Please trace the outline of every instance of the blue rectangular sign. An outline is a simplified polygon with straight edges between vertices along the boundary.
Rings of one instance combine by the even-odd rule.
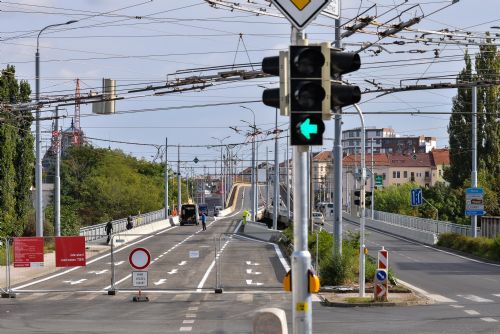
[[[485,214],[483,200],[484,192],[483,188],[465,188],[466,201],[465,210],[465,215],[470,216],[477,216]]]
[[[418,188],[414,189],[411,189],[411,206],[415,206],[422,205],[423,200],[422,189]]]

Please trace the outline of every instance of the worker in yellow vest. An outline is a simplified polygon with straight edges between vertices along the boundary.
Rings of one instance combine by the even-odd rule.
[[[249,211],[245,209],[243,212],[242,217],[242,223],[241,232],[244,232],[245,228],[245,226],[250,215]]]

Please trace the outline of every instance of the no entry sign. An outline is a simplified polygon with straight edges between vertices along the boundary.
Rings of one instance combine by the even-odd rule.
[[[139,270],[143,270],[149,266],[151,260],[151,256],[148,250],[144,248],[136,248],[131,251],[131,252],[129,256],[129,262],[131,266],[135,269]]]

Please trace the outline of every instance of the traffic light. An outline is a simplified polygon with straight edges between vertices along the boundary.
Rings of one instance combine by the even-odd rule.
[[[371,200],[372,192],[366,191],[365,192],[365,204],[366,206],[370,206],[371,204]]]
[[[280,108],[280,114],[283,116],[289,116],[289,77],[288,73],[289,69],[288,58],[288,51],[281,51],[279,56],[267,57],[262,60],[262,71],[267,74],[274,75],[279,75],[280,79],[280,88],[266,89],[263,92],[262,100],[265,105],[276,108]]]
[[[361,204],[361,191],[359,190],[355,190],[354,193],[355,198],[354,203],[355,205],[360,206]]]
[[[291,145],[322,145],[322,137],[325,127],[322,118],[323,105],[329,91],[323,87],[323,82],[325,67],[325,57],[322,51],[322,46],[318,45],[313,45],[309,46],[290,46],[289,58],[290,80],[290,110],[291,118],[290,122],[291,136]]]

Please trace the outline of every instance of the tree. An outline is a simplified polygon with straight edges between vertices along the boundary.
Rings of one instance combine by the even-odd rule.
[[[500,177],[500,124],[498,120],[500,116],[500,85],[492,85],[491,82],[500,80],[500,55],[491,39],[487,39],[480,47],[475,59],[475,66],[476,74],[473,75],[472,62],[467,52],[465,56],[465,67],[458,76],[457,80],[461,83],[478,83],[477,94],[477,141],[478,173],[483,176],[479,179],[479,186],[489,190],[485,203],[485,209],[490,214],[499,214],[499,198],[494,195],[500,193],[500,186],[498,181]],[[470,186],[471,164],[472,157],[471,152],[472,88],[459,88],[457,95],[453,100],[452,113],[448,127],[450,150],[450,167],[445,173],[445,177],[454,189]],[[480,85],[485,83],[490,85]]]
[[[34,157],[33,150],[33,137],[30,131],[32,117],[29,110],[22,109],[15,104],[29,101],[30,89],[29,84],[25,81],[18,82],[15,76],[15,67],[9,65],[1,72],[0,79],[0,205],[0,235],[20,235],[29,218],[29,213],[32,207],[29,195],[32,182],[32,177]]]

